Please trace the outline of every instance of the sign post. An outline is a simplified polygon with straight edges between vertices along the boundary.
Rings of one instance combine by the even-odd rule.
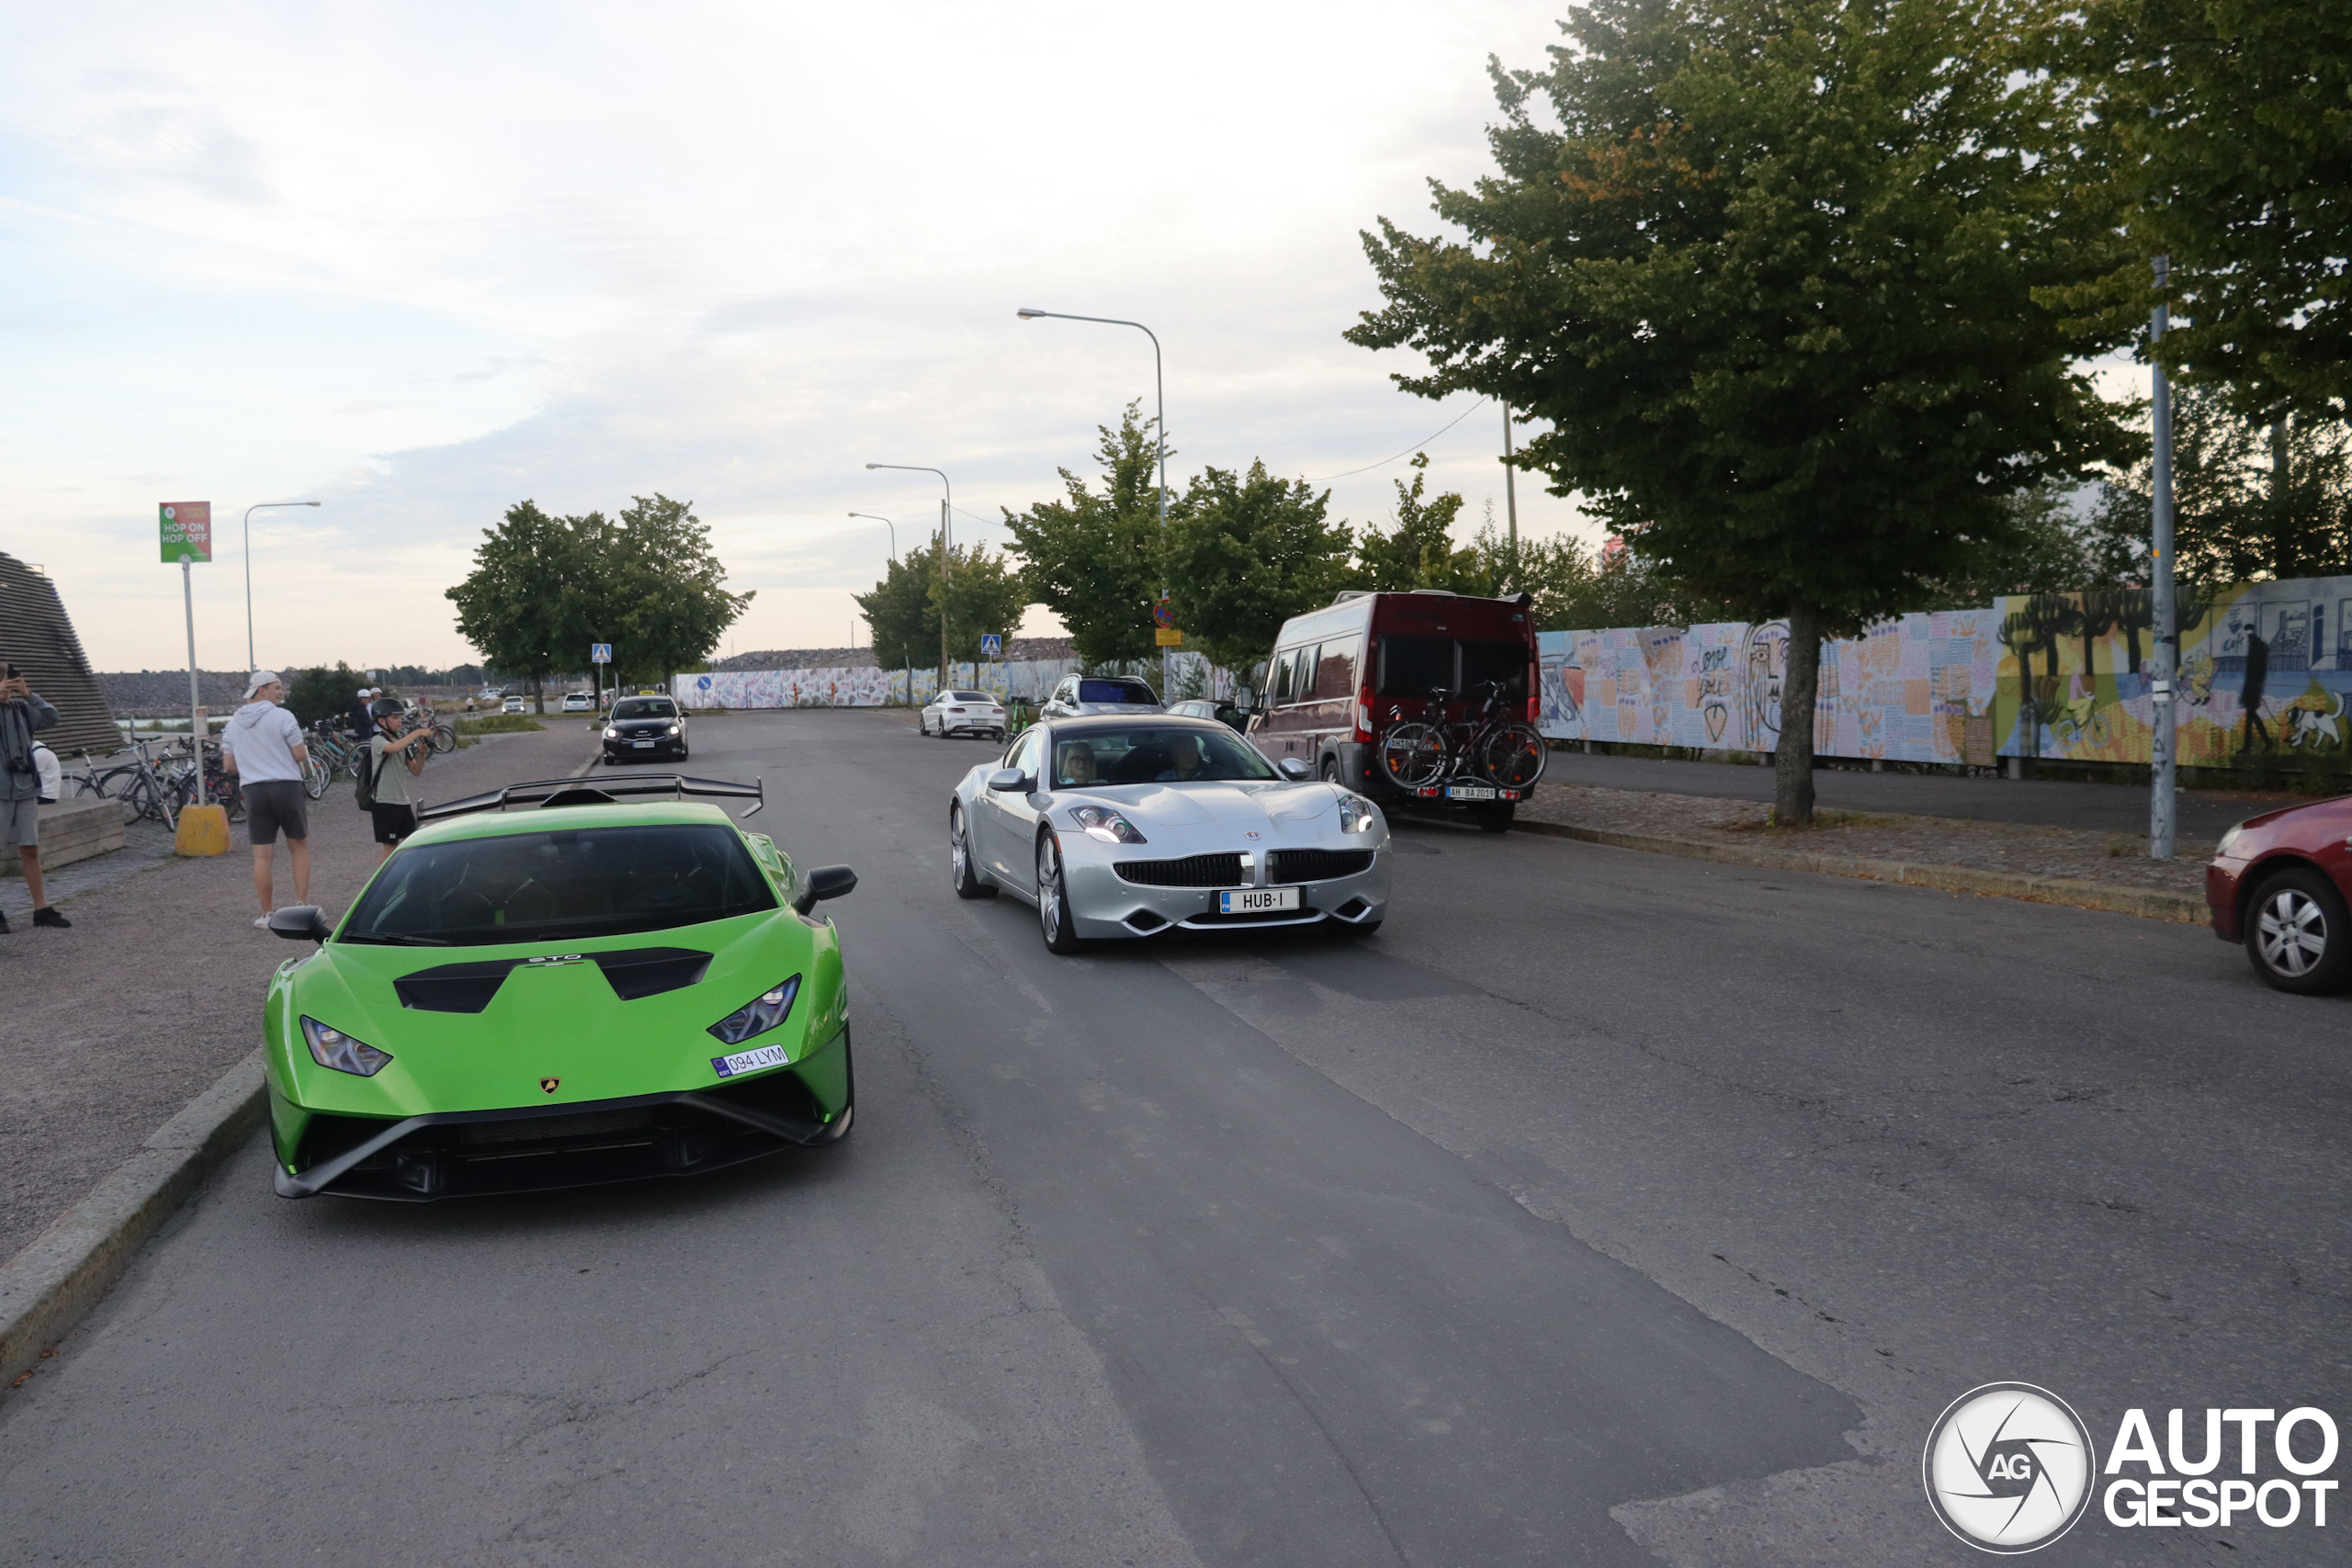
[[[607,642],[592,643],[592,664],[596,666],[596,682],[600,708],[604,703],[605,668],[612,663],[612,645]]]
[[[205,718],[201,699],[193,626],[192,563],[211,560],[211,524],[209,502],[160,503],[159,530],[161,558],[164,563],[177,562],[182,569],[188,660],[192,758],[196,761],[200,793]]]

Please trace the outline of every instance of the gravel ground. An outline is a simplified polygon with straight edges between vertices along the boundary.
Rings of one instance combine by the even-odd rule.
[[[2203,888],[2203,868],[2214,850],[2212,841],[2179,837],[2174,861],[2148,859],[2144,837],[2026,824],[1846,811],[1821,811],[1814,829],[1784,830],[1767,826],[1768,806],[1725,798],[1545,784],[1520,811],[1521,818],[1718,842],[1763,844],[1816,853],[1894,860],[2096,881],[2198,894]]]
[[[14,887],[13,934],[0,938],[0,993],[7,997],[0,1053],[0,1258],[11,1256],[257,1043],[256,1010],[272,970],[294,950],[254,927],[250,853],[241,827],[229,854],[198,861],[159,856],[150,842],[63,870],[51,899],[75,923],[70,931],[35,930],[15,911],[26,900],[21,883]],[[510,781],[565,775],[590,755],[594,742],[583,727],[567,726],[506,736],[430,762],[417,788],[427,799],[447,799]],[[334,914],[347,904],[377,863],[366,819],[352,805],[350,784],[340,784],[312,807],[313,898]],[[278,897],[291,900],[281,852]]]

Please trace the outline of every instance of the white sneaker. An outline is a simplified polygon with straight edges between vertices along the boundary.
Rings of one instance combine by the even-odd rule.
[[[256,929],[268,929],[273,913],[266,913],[258,917],[252,922]]]

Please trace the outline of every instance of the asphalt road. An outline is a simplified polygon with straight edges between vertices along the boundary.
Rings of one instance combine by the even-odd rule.
[[[1815,768],[1816,800],[1824,807],[2043,825],[2145,837],[2149,822],[2149,795],[2145,786],[2047,780],[2016,780]],[[1774,797],[1774,773],[1769,767],[1569,751],[1554,752],[1546,774],[1555,783],[1769,802]],[[2180,836],[2209,841],[2245,818],[2297,803],[2302,796],[2229,791],[2181,791],[2176,796],[2176,828]]]
[[[64,1352],[0,1405],[0,1562],[605,1563],[1905,1563],[1973,1562],[1920,1502],[1917,1448],[1937,1411],[1976,1383],[2018,1378],[2060,1392],[2106,1440],[2127,1406],[2314,1404],[2352,1416],[2345,1249],[2352,1003],[2278,997],[2204,931],[2123,917],[1418,825],[1400,829],[1396,904],[1368,943],[1220,938],[1052,959],[1018,901],[958,902],[945,886],[945,790],[988,747],[916,739],[892,715],[810,712],[700,722],[692,772],[767,780],[765,827],[802,864],[849,862],[862,884],[836,910],[852,965],[861,1103],[848,1143],[706,1180],[419,1209],[274,1199],[257,1145],[185,1211]],[[2120,1531],[2093,1517],[2046,1562],[2336,1562],[2325,1530]]]

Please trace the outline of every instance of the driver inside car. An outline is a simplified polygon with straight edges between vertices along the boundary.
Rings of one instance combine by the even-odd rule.
[[[1094,754],[1091,746],[1081,740],[1064,743],[1059,750],[1058,782],[1062,787],[1084,788],[1098,783]]]
[[[1180,735],[1170,745],[1170,765],[1157,774],[1155,782],[1180,782],[1191,780],[1200,775],[1206,762],[1202,744],[1196,737]]]

